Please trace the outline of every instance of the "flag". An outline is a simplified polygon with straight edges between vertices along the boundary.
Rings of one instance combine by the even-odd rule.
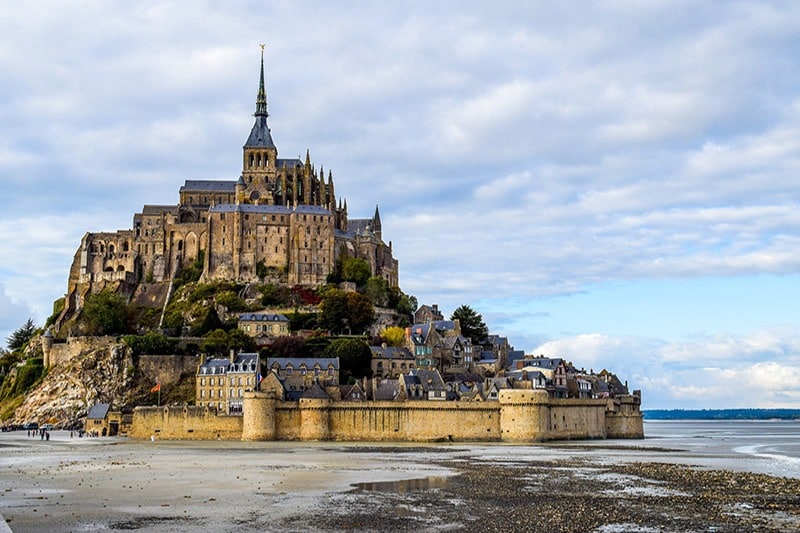
[[[153,393],[160,391],[160,383],[158,383],[153,387],[152,387],[150,392]]]
[[[259,373],[258,372],[257,379],[258,384],[259,382],[260,384],[263,379],[263,376]]]

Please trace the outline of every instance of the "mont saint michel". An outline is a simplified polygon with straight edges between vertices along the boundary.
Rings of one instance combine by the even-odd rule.
[[[473,441],[527,442],[560,439],[642,438],[641,393],[607,369],[585,369],[576,362],[517,351],[507,337],[491,332],[480,314],[463,304],[447,318],[437,304],[422,304],[401,290],[391,241],[385,242],[378,206],[369,218],[349,218],[347,200],[335,190],[333,172],[313,163],[308,147],[304,158],[280,158],[270,127],[262,50],[253,126],[244,143],[240,176],[230,180],[185,180],[175,205],[146,205],[133,216],[132,228],[110,232],[88,232],[82,238],[69,271],[66,295],[57,301],[43,332],[27,325],[15,334],[28,355],[23,364],[42,367],[14,369],[7,383],[16,385],[18,375],[43,376],[13,413],[16,424],[68,427],[96,435],[126,435],[133,438],[206,440]]]

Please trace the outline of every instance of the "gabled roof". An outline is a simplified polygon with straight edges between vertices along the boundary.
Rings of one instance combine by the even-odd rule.
[[[523,360],[525,367],[533,367],[544,368],[550,370],[554,370],[563,363],[563,359],[559,358],[535,358]]]
[[[431,322],[436,329],[442,331],[451,331],[455,330],[455,321],[449,320],[440,320]]]
[[[445,391],[445,385],[441,375],[438,370],[416,369],[412,369],[408,375],[417,376],[421,385],[422,385],[425,392],[432,391]]]
[[[306,399],[322,399],[331,400],[330,396],[322,387],[319,383],[315,382],[311,387],[304,392],[301,398]]]
[[[319,364],[320,368],[328,368],[330,364],[337,370],[340,368],[339,363],[339,358],[317,358],[281,357],[267,358],[267,368],[270,369],[277,363],[280,368],[284,369],[290,365],[295,369],[299,368],[303,365],[310,369],[315,367],[315,365]]]
[[[178,213],[178,206],[174,205],[144,205],[141,214],[146,215],[161,215],[164,213],[169,213],[174,215]]]
[[[180,188],[179,192],[225,192],[234,193],[235,191],[236,182],[227,180],[185,180],[184,185]]]
[[[289,322],[288,318],[281,314],[271,313],[241,313],[238,318],[239,321],[246,321],[269,322]]]
[[[399,380],[395,379],[386,379],[379,382],[375,388],[373,401],[393,401],[397,399],[400,394],[399,384]]]
[[[105,419],[110,409],[111,404],[107,403],[98,403],[91,407],[87,415],[87,420],[101,420]]]
[[[394,347],[370,346],[370,350],[373,358],[413,360],[414,358],[413,354],[406,347]]]

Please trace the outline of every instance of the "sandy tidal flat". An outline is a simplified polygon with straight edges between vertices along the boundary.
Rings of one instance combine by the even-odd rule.
[[[165,531],[421,531],[459,531],[469,527],[479,531],[800,531],[800,480],[694,467],[658,460],[679,455],[681,451],[640,446],[640,441],[616,441],[589,446],[529,445],[391,445],[323,443],[162,442],[70,438],[68,433],[53,432],[50,442],[26,437],[25,431],[0,435],[0,511],[14,532],[124,530]]]

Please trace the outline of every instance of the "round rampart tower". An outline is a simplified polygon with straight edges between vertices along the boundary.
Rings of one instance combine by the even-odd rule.
[[[508,389],[499,391],[501,440],[507,442],[526,442],[545,440],[548,434],[548,396],[545,390]]]
[[[243,413],[242,440],[257,441],[270,441],[276,439],[276,400],[274,392],[271,391],[267,392],[245,392],[243,399]]]

